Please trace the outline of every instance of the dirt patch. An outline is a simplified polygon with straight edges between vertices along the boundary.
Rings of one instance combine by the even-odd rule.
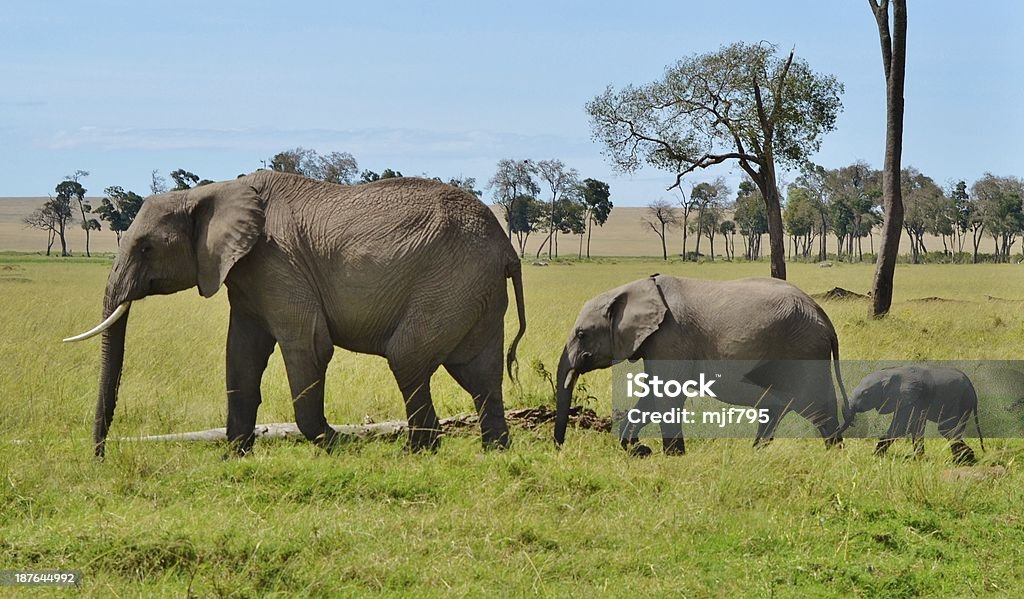
[[[813,295],[811,297],[815,299],[828,301],[849,300],[854,300],[867,299],[869,296],[861,294],[839,287],[834,287],[834,288],[826,292]]]
[[[1006,303],[1019,303],[1024,302],[1024,299],[1014,299],[1002,298],[994,296],[986,295],[985,297],[987,301]]]
[[[919,303],[957,303],[955,304],[971,303],[966,300],[955,299],[945,298],[934,296],[930,296],[932,297],[928,297],[913,299],[909,301]]]
[[[953,482],[964,481],[981,481],[999,478],[1006,476],[1007,470],[1006,466],[997,465],[988,467],[963,467],[947,469],[942,474],[942,478],[947,481]]]

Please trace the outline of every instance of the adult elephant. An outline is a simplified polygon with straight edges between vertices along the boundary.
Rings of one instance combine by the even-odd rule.
[[[786,282],[765,277],[728,281],[711,281],[653,275],[603,293],[585,303],[564,346],[557,373],[558,384],[555,441],[560,446],[564,441],[573,390],[579,375],[626,360],[644,359],[645,368],[670,361],[751,361],[746,380],[771,391],[766,394],[729,397],[732,402],[767,409],[768,421],[759,423],[755,445],[770,441],[783,415],[794,410],[815,424],[828,446],[840,442],[837,397],[831,379],[830,362],[832,358],[845,406],[846,396],[839,370],[839,346],[835,329],[824,311],[806,293]],[[664,452],[679,455],[685,452],[681,423],[661,423]],[[624,421],[620,433],[623,446],[644,456],[651,451],[638,443],[637,428]],[[649,395],[636,406],[646,412],[659,407]]]
[[[101,369],[94,435],[96,456],[102,456],[116,404],[130,303],[153,294],[169,294],[197,286],[201,296],[211,297],[225,284],[231,306],[227,346],[227,438],[244,454],[253,444],[262,375],[275,345],[281,346],[299,429],[307,438],[329,447],[337,435],[324,416],[324,377],[335,346],[385,357],[404,397],[410,427],[408,445],[415,450],[436,448],[440,426],[430,395],[430,376],[442,365],[475,400],[485,447],[507,447],[509,440],[502,399],[504,316],[508,302],[505,279],[512,278],[518,308],[519,330],[505,357],[511,374],[516,347],[526,328],[520,262],[495,216],[473,195],[436,181],[404,177],[358,186],[341,186],[266,170],[234,180],[148,197],[122,242],[106,284],[102,324],[70,341],[103,333]]]

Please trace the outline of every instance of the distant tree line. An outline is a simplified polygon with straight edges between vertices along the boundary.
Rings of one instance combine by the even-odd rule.
[[[145,197],[119,186],[107,187],[95,211],[86,197],[87,191],[81,182],[90,172],[77,170],[58,183],[46,202],[22,220],[27,227],[45,232],[47,236],[46,255],[51,255],[54,245],[59,242],[62,257],[71,255],[67,234],[77,221],[85,232],[85,255],[90,256],[90,232],[101,230],[104,221],[109,230],[114,232],[119,246],[123,234],[131,225],[142,206]],[[403,176],[401,171],[387,168],[379,173],[371,170],[359,170],[356,160],[349,152],[331,152],[322,155],[315,150],[298,147],[278,152],[267,161],[262,161],[263,168],[296,174],[321,181],[340,184],[361,184]],[[214,182],[185,169],[180,168],[172,171],[165,178],[158,169],[151,171],[149,190],[151,195],[174,191],[186,190]],[[422,174],[426,178],[431,178],[459,188],[478,197],[482,196],[474,177],[452,177],[445,181],[440,178]]]
[[[987,173],[969,186],[963,179],[942,187],[912,166],[901,170],[901,188],[905,214],[902,225],[910,243],[909,262],[940,259],[956,262],[977,262],[984,257],[978,252],[985,237],[992,238],[995,248],[992,261],[1009,262],[1016,241],[1024,235],[1024,179]],[[788,259],[862,261],[866,253],[874,260],[876,236],[882,223],[881,172],[861,160],[847,166],[829,169],[810,163],[787,189],[782,212]],[[667,240],[669,232],[681,228],[683,260],[714,259],[716,234],[726,241],[721,253],[728,259],[760,260],[762,239],[769,232],[766,209],[758,187],[748,179],[741,181],[734,200],[728,201],[730,193],[722,178],[695,184],[685,194],[681,185],[676,187],[681,197],[676,206],[664,199],[648,203],[642,225],[660,238],[663,257],[668,259]],[[926,237],[937,238],[942,247],[927,247]],[[688,250],[688,235],[697,237],[694,251]],[[741,253],[735,252],[735,235],[742,238]],[[829,239],[834,240],[834,254],[827,251]],[[701,241],[706,240],[708,253],[701,253]]]

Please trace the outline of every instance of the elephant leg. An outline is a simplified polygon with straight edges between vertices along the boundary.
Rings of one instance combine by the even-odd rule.
[[[755,449],[767,447],[774,439],[774,435],[782,419],[788,411],[788,406],[777,404],[773,402],[764,402],[757,405],[755,409],[762,410],[767,410],[768,416],[767,422],[758,421],[758,427],[753,446]]]
[[[927,411],[922,409],[914,409],[911,415],[911,435],[915,457],[919,459],[924,456],[924,438],[927,421]]]
[[[649,446],[640,443],[639,436],[639,432],[645,425],[641,423],[631,423],[629,420],[629,411],[622,418],[619,428],[619,438],[621,447],[629,453],[638,457],[648,457],[652,452]],[[646,396],[638,399],[636,403],[630,411],[631,412],[635,410],[640,414],[649,414],[655,411],[656,407],[654,399],[650,393]]]
[[[976,463],[976,457],[972,449],[962,440],[969,414],[963,414],[956,418],[940,418],[938,425],[939,433],[950,442],[950,448],[954,462],[958,464],[963,464],[970,465]]]
[[[875,446],[874,455],[879,456],[883,456],[896,439],[907,436],[910,430],[910,416],[911,410],[906,408],[901,407],[896,409],[892,421],[888,430]]]
[[[432,402],[430,387],[430,379],[441,362],[425,350],[431,346],[429,332],[415,326],[421,319],[407,317],[406,324],[398,329],[389,341],[386,353],[389,366],[403,395],[409,426],[408,449],[414,451],[435,451],[439,445],[440,423]]]
[[[662,435],[663,447],[663,452],[667,455],[685,455],[685,444],[683,435],[682,422],[677,421],[673,423],[663,422],[659,424]],[[664,398],[656,402],[658,406],[658,411],[665,415],[675,409],[682,410],[685,406],[684,397],[675,399],[669,398]]]
[[[255,438],[254,433],[258,408],[261,403],[261,380],[276,341],[257,318],[232,309],[230,318],[226,354],[227,414],[226,430],[228,439],[240,457],[250,451]]]
[[[455,364],[446,362],[445,367],[458,384],[472,396],[480,422],[482,439],[484,449],[506,449],[510,446],[509,432],[505,417],[502,393],[503,362],[502,349],[502,340],[500,335],[497,340],[468,362]]]
[[[327,422],[324,411],[324,386],[327,367],[335,349],[326,328],[326,323],[321,320],[298,327],[308,335],[288,340],[279,339],[290,387],[296,423],[300,431],[308,439],[330,451],[337,439],[337,433]]]
[[[412,451],[433,451],[438,448],[441,429],[440,422],[432,402],[430,387],[430,378],[436,368],[411,369],[389,359],[389,364],[403,395],[408,420],[409,432],[407,448]]]

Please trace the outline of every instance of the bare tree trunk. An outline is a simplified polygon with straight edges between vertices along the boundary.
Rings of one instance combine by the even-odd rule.
[[[588,261],[591,257],[591,237],[593,225],[593,215],[590,213],[588,213],[587,238],[587,255]]]
[[[886,84],[886,129],[885,148],[882,183],[884,220],[872,291],[872,317],[881,317],[888,313],[892,303],[894,275],[904,215],[900,180],[904,111],[904,89],[906,58],[907,9],[905,0],[893,0],[893,26],[891,32],[889,25],[889,0],[869,0],[878,27]]]

